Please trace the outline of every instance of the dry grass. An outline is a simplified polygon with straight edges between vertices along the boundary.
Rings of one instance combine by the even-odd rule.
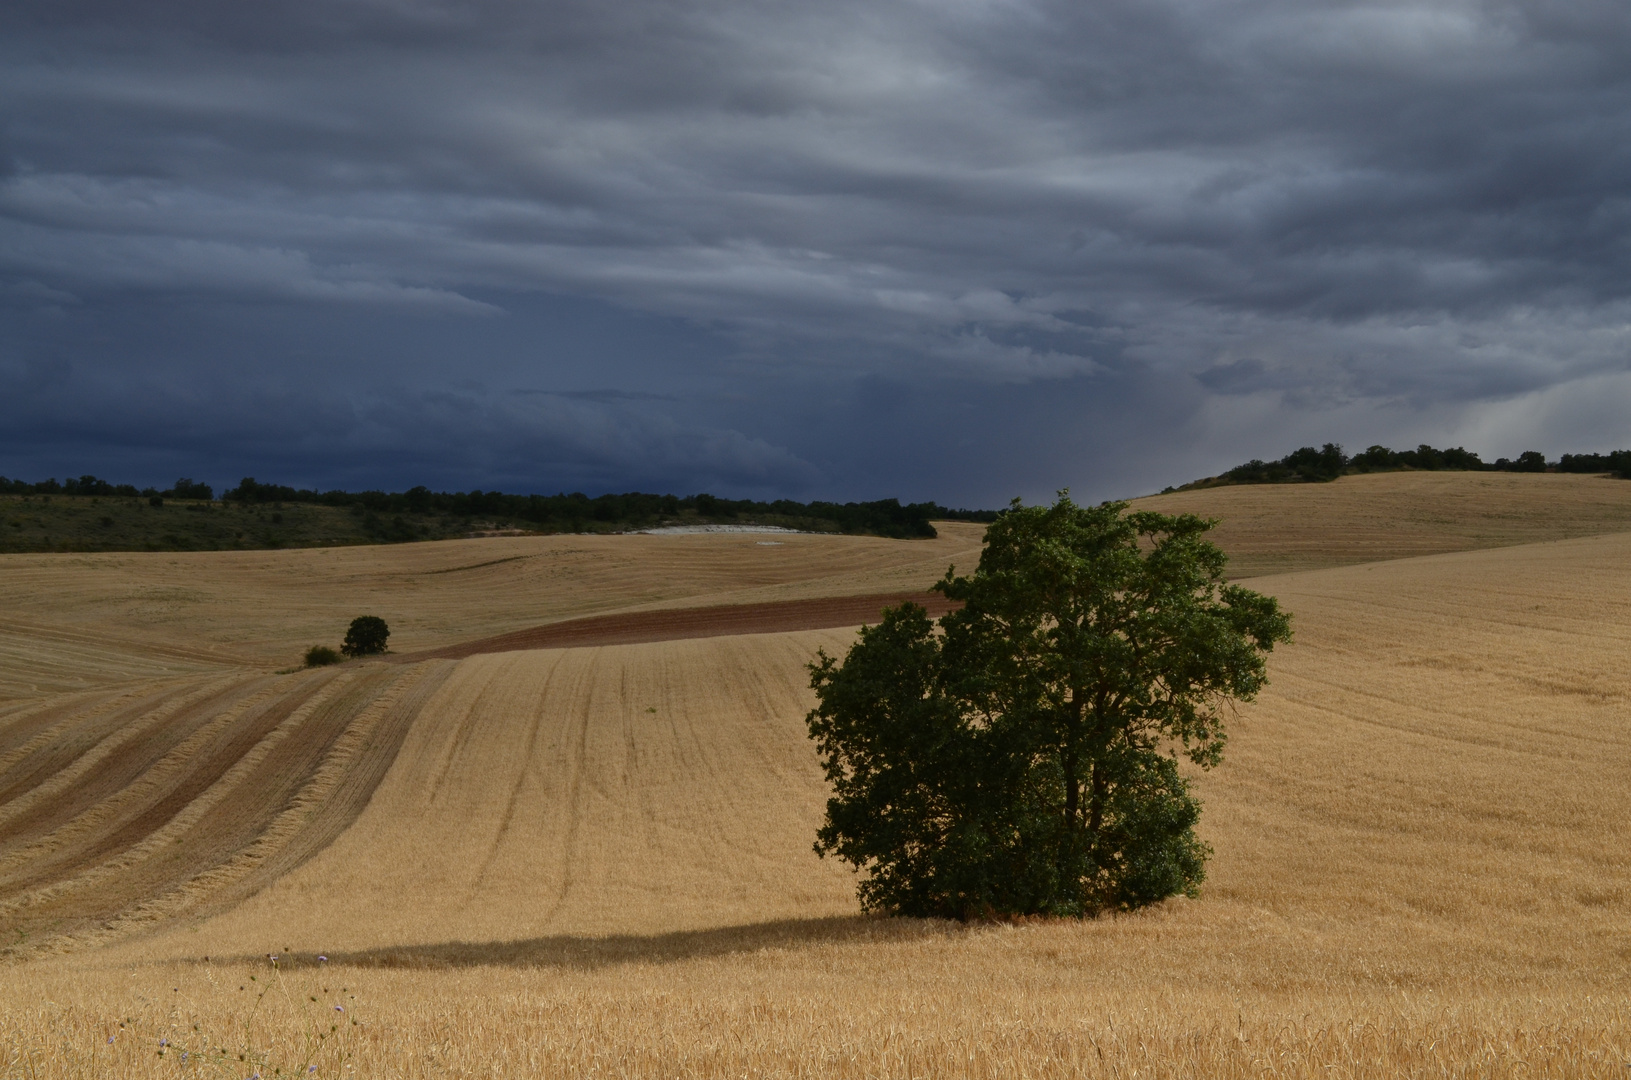
[[[1138,919],[1089,927],[961,928],[927,925],[853,924],[829,940],[762,947],[722,956],[521,970],[499,966],[419,970],[308,969],[279,974],[264,962],[169,965],[138,970],[34,969],[16,973],[3,995],[7,1047],[0,1051],[0,1076],[528,1077],[591,1076],[644,1078],[837,1077],[1033,1077],[1616,1077],[1625,1072],[1628,1008],[1612,991],[1373,990],[1354,988],[1269,992],[1212,983],[1217,970],[1203,961],[1192,978],[1152,977],[1129,937],[1158,950],[1162,940]]]
[[[350,806],[349,825],[259,877],[256,895],[210,915],[217,880],[172,882],[164,921],[117,923],[122,941],[9,966],[0,982],[0,1077],[295,1074],[358,1076],[1623,1076],[1631,1059],[1631,664],[1631,534],[1260,578],[1297,616],[1298,642],[1273,658],[1271,690],[1239,715],[1224,766],[1199,781],[1215,856],[1202,899],[1099,922],[966,927],[857,917],[848,874],[808,850],[824,793],[800,723],[808,701],[801,664],[817,644],[841,645],[846,633],[830,631],[478,656],[442,668],[420,705],[334,708],[341,735],[415,713],[364,807],[355,753],[292,758],[284,774],[331,783],[334,794],[283,807]],[[143,769],[89,792],[61,779],[24,803],[0,802],[0,874],[43,858],[77,866],[97,829],[136,811]],[[0,709],[0,769],[58,745],[40,731],[92,733],[123,690],[78,694]],[[322,689],[329,674],[266,678],[248,672],[175,676],[169,694],[235,693],[246,724],[265,685]],[[229,818],[236,843],[288,843],[301,821],[286,813],[278,827]],[[2,823],[19,805],[42,819],[19,862]],[[158,732],[158,712],[216,723],[178,700],[133,713]],[[348,667],[352,680],[383,678],[384,667]]]

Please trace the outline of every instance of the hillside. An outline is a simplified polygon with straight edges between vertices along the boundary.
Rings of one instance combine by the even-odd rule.
[[[1631,535],[1582,477],[1461,476],[1516,486],[1431,488],[1418,473],[1258,491],[1235,487],[1181,495],[1239,499],[1222,533],[1242,564],[1349,563],[1254,580],[1295,614],[1297,642],[1273,656],[1269,691],[1238,713],[1224,766],[1198,780],[1214,861],[1201,899],[1088,923],[971,927],[857,917],[850,874],[809,851],[825,790],[803,732],[806,662],[816,648],[843,649],[851,631],[833,628],[416,659],[407,653],[596,613],[681,612],[725,601],[768,602],[918,589],[951,562],[972,566],[978,528],[926,543],[815,536],[769,548],[739,537],[512,538],[337,552],[0,558],[0,585],[19,598],[0,659],[0,923],[14,958],[0,1000],[16,1063],[54,1061],[58,1074],[172,1075],[156,1041],[260,1068],[368,1075],[901,1076],[1617,1075],[1631,1055],[1624,929],[1631,914],[1631,669]],[[389,660],[276,676],[267,666],[321,622],[365,602],[400,604],[403,650]],[[144,589],[195,590],[161,619]],[[1437,545],[1466,549],[1370,563],[1356,556]],[[1218,515],[1216,501],[1167,505]]]
[[[50,495],[0,495],[0,552],[55,552],[252,550],[449,539],[496,527],[494,523],[434,514],[378,515],[365,509],[305,504],[268,505],[169,499],[156,506],[145,498]]]
[[[313,643],[338,644],[351,617],[375,613],[389,622],[394,652],[410,653],[575,617],[621,611],[920,590],[953,562],[970,567],[977,560],[982,526],[946,522],[936,540],[902,541],[827,535],[728,535],[503,537],[378,547],[253,552],[44,554],[0,556],[0,591],[9,601],[0,612],[0,700],[121,682],[129,678],[202,671],[287,668]]]
[[[1429,983],[1520,971],[1536,948],[1580,973],[1613,978],[1631,815],[1631,733],[1622,722],[1631,676],[1618,661],[1631,645],[1631,535],[1292,575],[1263,583],[1298,617],[1298,643],[1275,658],[1272,688],[1237,721],[1227,767],[1203,777],[1207,838],[1219,852],[1205,902],[1166,915],[1171,934],[1215,933],[1220,908],[1243,918],[1265,909],[1290,922],[1256,947],[1310,950],[1277,957],[1280,978],[1311,978],[1330,964],[1354,971],[1369,963]],[[824,791],[801,726],[809,701],[802,665],[818,646],[841,648],[846,634],[832,631],[488,655],[461,661],[422,706],[395,765],[367,809],[339,842],[232,914],[185,935],[198,952],[238,955],[282,948],[331,955],[415,950],[448,942],[676,932],[796,917],[834,917],[854,909],[848,872],[808,854]],[[1413,937],[1365,935],[1382,916]]]
[[[433,493],[419,487],[407,493],[302,491],[247,481],[213,502],[209,486],[182,479],[173,491],[141,493],[88,476],[67,484],[10,482],[0,476],[0,552],[235,551],[396,543],[519,534],[616,534],[657,528],[680,529],[751,525],[806,532],[920,539],[933,538],[932,518],[944,516],[964,521],[990,521],[993,512],[953,510],[930,503],[903,505],[894,499],[855,503],[729,500],[703,494],[684,498],[643,494],[524,496],[495,492]]]
[[[1593,475],[1448,472],[1395,472],[1346,476],[1324,484],[1230,486],[1164,494],[1133,500],[1136,507],[1168,513],[1193,513],[1222,522],[1212,537],[1231,555],[1230,575],[1237,578],[1406,557],[1534,543],[1631,530],[1631,482]]]
[[[0,612],[0,700],[130,678],[247,666],[275,669],[290,666],[311,643],[337,644],[352,616],[377,613],[393,627],[392,650],[409,653],[577,617],[626,611],[920,590],[953,563],[965,571],[977,562],[982,525],[944,522],[936,539],[904,543],[869,537],[728,535],[499,537],[401,545],[237,552],[0,555],[0,591],[9,601]],[[1231,577],[1631,531],[1631,484],[1591,476],[1451,473],[1392,473],[1347,477],[1330,484],[1218,488],[1138,499],[1139,507],[1220,518],[1215,538],[1231,554]]]

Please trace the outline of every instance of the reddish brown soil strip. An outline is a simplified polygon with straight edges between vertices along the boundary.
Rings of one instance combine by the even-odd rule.
[[[543,649],[642,643],[680,639],[835,628],[878,622],[883,609],[909,600],[926,608],[932,616],[943,615],[958,606],[937,593],[900,593],[674,609],[587,617],[554,623],[439,649],[390,657],[396,662],[413,662],[435,658],[459,659],[478,654]]]

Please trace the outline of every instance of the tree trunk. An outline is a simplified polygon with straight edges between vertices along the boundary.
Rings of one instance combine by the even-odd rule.
[[[1064,787],[1063,833],[1058,853],[1059,863],[1058,867],[1062,882],[1071,881],[1075,878],[1079,841],[1080,795],[1081,781],[1079,775],[1080,764],[1078,746],[1082,724],[1082,704],[1077,700],[1066,722],[1065,744],[1062,750],[1061,759]],[[1073,884],[1069,891],[1075,892]]]
[[[1083,724],[1084,703],[1079,693],[1074,693],[1069,713],[1066,720],[1065,741],[1062,754],[1062,765],[1065,790],[1065,823],[1068,833],[1074,833],[1078,821],[1080,804],[1079,749]]]
[[[1108,778],[1101,764],[1095,760],[1091,768],[1091,791],[1088,830],[1087,831],[1091,842],[1096,843],[1102,823],[1107,796]]]
[[[1078,820],[1080,782],[1077,775],[1079,762],[1076,748],[1073,742],[1066,746],[1063,756],[1063,776],[1065,788],[1065,799],[1064,816],[1067,829],[1074,831]]]

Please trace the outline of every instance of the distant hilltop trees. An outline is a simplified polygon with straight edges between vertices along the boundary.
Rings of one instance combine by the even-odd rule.
[[[1222,474],[1163,490],[1169,492],[1227,485],[1314,482],[1326,482],[1348,474],[1402,470],[1548,472],[1610,475],[1631,480],[1631,450],[1619,450],[1606,454],[1564,454],[1557,462],[1548,462],[1540,451],[1525,451],[1515,459],[1501,458],[1487,464],[1475,453],[1460,447],[1439,450],[1424,443],[1413,450],[1396,451],[1377,444],[1350,458],[1338,444],[1326,443],[1322,448],[1303,447],[1276,461],[1251,460]]]
[[[58,495],[71,496],[168,498],[182,500],[211,500],[215,497],[211,485],[194,481],[189,478],[179,478],[172,487],[161,491],[151,486],[139,489],[129,484],[113,484],[92,475],[85,475],[60,482],[53,478],[34,483],[0,477],[0,494],[29,495]]]
[[[953,509],[931,502],[903,504],[896,498],[856,503],[734,500],[703,493],[684,497],[641,493],[607,494],[593,498],[581,493],[546,495],[513,495],[496,491],[434,492],[421,485],[400,493],[302,489],[245,478],[235,487],[222,493],[218,507],[243,509],[306,506],[344,509],[358,518],[358,528],[370,542],[389,542],[429,538],[453,528],[500,527],[552,533],[611,532],[671,525],[719,524],[768,525],[811,531],[863,534],[902,539],[935,537],[934,520],[994,521],[998,511]],[[211,501],[213,488],[183,477],[167,490],[119,485],[88,475],[60,482],[54,479],[33,483],[0,478],[0,494],[28,496],[75,496],[145,498],[159,506],[166,499]],[[283,525],[282,515],[273,515],[270,525]],[[165,546],[186,546],[178,540]]]
[[[512,495],[496,492],[441,493],[419,486],[400,493],[303,490],[246,479],[223,495],[222,500],[250,503],[285,502],[357,507],[376,513],[440,514],[464,518],[487,517],[521,521],[549,532],[603,531],[609,528],[644,528],[683,523],[724,524],[760,524],[906,539],[935,537],[932,520],[993,521],[999,512],[948,508],[932,502],[902,504],[896,499],[844,503],[824,502],[733,500],[704,493],[684,497],[641,493],[607,494],[592,498],[581,493],[546,495]]]

